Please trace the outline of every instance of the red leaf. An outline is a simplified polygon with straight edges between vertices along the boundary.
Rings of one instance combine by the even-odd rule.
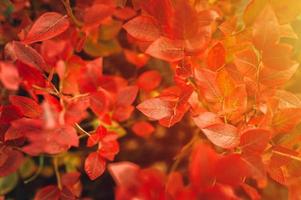
[[[243,152],[241,156],[241,160],[245,163],[250,173],[250,176],[257,180],[258,183],[265,183],[267,180],[266,172],[266,168],[263,162],[260,154],[249,154],[249,152]]]
[[[21,133],[28,139],[28,144],[22,147],[23,151],[31,155],[37,155],[41,153],[55,154],[63,152],[68,150],[72,146],[77,147],[79,142],[77,134],[73,126],[69,125],[60,125],[62,126],[55,125],[52,127],[47,127],[45,123],[49,122],[44,122],[40,119],[41,120],[33,119],[23,118],[13,123],[11,128],[15,128],[16,132],[24,130],[25,131]]]
[[[5,135],[5,140],[13,140],[26,136],[26,134],[27,134],[34,131],[34,132],[38,132],[41,131],[42,125],[41,121],[36,119],[32,120],[32,119],[25,118],[21,118],[12,122],[10,127],[7,131]]]
[[[54,12],[46,12],[38,18],[32,26],[28,33],[23,41],[26,44],[30,44],[35,42],[47,40],[52,38],[64,32],[69,26],[69,21],[67,17],[67,15],[62,15],[58,13]]]
[[[103,74],[103,60],[102,58],[98,58],[91,61],[87,62],[86,63],[84,72],[83,74],[81,70],[79,70],[79,86],[81,92],[84,93],[93,92],[97,91],[97,87],[98,88],[101,81],[101,78]],[[74,62],[75,66],[77,65],[83,65],[80,63],[81,61],[78,63]],[[75,75],[75,80],[78,76],[76,73]],[[71,69],[70,71],[76,71]]]
[[[151,99],[145,100],[144,102],[140,103],[137,107],[137,109],[147,116],[152,119],[159,120],[165,117],[170,116],[172,112],[169,102],[163,100],[159,98],[153,98]]]
[[[127,20],[134,17],[137,13],[136,12],[133,8],[128,7],[124,7],[122,8],[118,8],[116,11],[115,9],[114,16],[122,20]]]
[[[106,163],[100,156],[97,152],[93,152],[89,154],[85,161],[84,168],[87,174],[91,180],[94,180],[103,174],[105,170]]]
[[[174,124],[179,122],[184,117],[185,113],[189,110],[190,106],[188,102],[189,99],[192,93],[192,88],[188,87],[181,88],[179,87],[172,87],[166,89],[161,93],[160,97],[169,103],[171,112],[169,116],[167,116],[159,121],[159,122],[162,126],[169,127],[173,126]]]
[[[36,85],[40,87],[45,88],[46,84],[46,81],[43,75],[40,70],[37,69],[33,67],[28,66],[22,63],[18,63],[17,65],[18,71],[20,75],[20,76],[23,80],[22,84],[23,83],[31,89],[34,86],[32,85]]]
[[[268,169],[268,173],[270,177],[271,178],[278,183],[283,185],[287,185],[287,180],[285,172],[286,173],[284,170],[286,169],[282,168],[271,168],[273,169]]]
[[[36,50],[29,46],[17,41],[13,41],[11,42],[6,44],[5,48],[5,52],[7,56],[8,55],[14,60],[18,60],[23,63],[27,65],[31,66],[37,69],[43,71],[41,70],[49,71],[50,68],[47,65],[43,58]]]
[[[37,118],[41,116],[43,112],[43,111],[39,104],[32,99],[28,98],[29,97],[17,96],[13,95],[9,97],[10,102],[19,109],[24,116],[31,118]]]
[[[181,60],[184,56],[184,46],[182,41],[178,40],[172,40],[168,38],[164,37],[161,37],[156,40],[147,48],[146,53],[156,58],[164,60],[169,62],[173,62]]]
[[[101,137],[98,133],[93,133],[95,134],[91,134],[88,139],[87,142],[86,146],[89,147],[91,147],[95,145],[100,141]]]
[[[168,19],[171,21],[172,31],[171,35],[175,38],[184,40],[186,39],[190,39],[194,37],[199,34],[200,28],[200,23],[201,21],[196,10],[185,0],[178,0],[174,6],[174,13],[175,13],[171,19]]]
[[[241,160],[240,155],[236,154],[232,154],[223,157],[218,160],[215,167],[215,170],[217,181],[221,183],[226,184],[233,186],[237,186],[241,184],[243,181],[245,177],[249,175],[249,172],[246,164]]]
[[[94,4],[90,7],[87,8],[84,13],[84,26],[87,28],[94,28],[100,25],[101,23],[104,19],[113,15],[115,8],[111,5],[99,4],[95,3],[97,4]]]
[[[72,186],[77,183],[80,179],[81,174],[78,172],[70,172],[68,173],[63,175],[62,178],[62,184],[65,186]]]
[[[150,91],[156,88],[160,85],[162,78],[159,72],[154,70],[150,70],[145,72],[140,75],[137,81],[137,85],[140,86],[138,87],[146,91]]]
[[[39,189],[35,195],[34,200],[59,200],[60,196],[60,191],[57,186],[51,185],[44,187],[41,189]]]
[[[136,53],[132,51],[128,50],[125,49],[124,52],[126,58],[128,62],[134,65],[138,68],[142,67],[142,66],[146,65],[149,59],[149,56],[143,53]]]
[[[217,102],[221,100],[222,99],[222,95],[217,84],[216,77],[217,79],[217,73],[207,69],[203,68],[201,69],[196,70],[195,75],[196,80],[199,87],[200,92],[205,99],[210,102]]]
[[[138,92],[138,90],[137,86],[128,86],[119,90],[117,94],[116,101],[116,106],[128,106],[132,104],[135,100]]]
[[[226,51],[222,43],[219,42],[212,47],[208,53],[207,58],[207,64],[208,66],[211,70],[215,71],[221,67],[225,64]]]
[[[136,175],[139,169],[139,166],[133,163],[125,161],[126,162],[121,162],[109,164],[108,166],[108,170],[113,178],[116,184],[120,186],[125,186],[132,185],[132,183],[136,181]]]
[[[215,175],[214,174],[214,170],[213,170],[216,164],[218,157],[216,153],[209,145],[203,144],[199,143],[201,144],[196,145],[191,155],[191,159],[189,165],[189,176],[193,187],[197,190],[201,190],[205,188],[214,184]]]
[[[72,146],[74,147],[78,147],[79,143],[79,139],[77,134],[73,126],[69,125],[64,125],[66,126],[59,127],[55,129],[52,133],[52,134],[56,136],[53,137],[56,137],[58,144],[68,149]]]
[[[123,27],[128,33],[130,35],[136,39],[143,41],[148,41],[150,42],[155,40],[160,37],[161,33],[157,23],[155,19],[151,17],[147,16],[138,16],[123,25]]]
[[[16,107],[12,105],[6,105],[2,107],[1,105],[0,110],[0,123],[7,124],[13,121],[22,117],[22,115],[19,109]]]
[[[60,196],[60,200],[74,200],[78,198],[74,195],[72,189],[71,191],[72,187],[71,189],[65,186],[63,186],[63,189],[62,187],[60,194],[61,192]]]
[[[76,199],[76,197],[80,197],[80,196],[82,192],[82,186],[80,180],[80,176],[82,175],[78,172],[76,171],[74,172],[70,172],[62,175],[62,181],[63,189],[61,195],[62,197],[63,195],[66,199],[67,200],[67,196],[66,198],[65,195],[68,194],[68,197],[72,197],[69,199]]]
[[[210,112],[203,112],[198,115],[199,116],[193,117],[193,120],[198,127],[202,129],[215,124],[219,124],[219,123],[223,124],[223,123],[219,116],[214,113]]]
[[[107,129],[102,126],[100,126],[96,129],[95,133],[90,136],[89,137],[87,141],[87,147],[91,147],[95,145],[103,138],[107,135]]]
[[[128,106],[118,106],[118,107],[114,109],[114,112],[112,117],[113,119],[118,121],[121,122],[126,120],[129,119],[129,118],[133,112],[135,108],[134,106],[130,105]]]
[[[102,116],[107,112],[109,104],[109,100],[105,90],[101,89],[103,90],[100,90],[91,94],[90,99],[90,106],[94,113],[95,112],[98,116]]]
[[[84,97],[80,98],[77,98],[74,100],[68,103],[65,108],[65,112],[64,119],[66,124],[71,124],[78,123],[86,117],[87,115],[86,109],[88,108],[90,103],[88,98]]]
[[[176,198],[184,189],[184,184],[182,174],[178,172],[171,172],[169,175],[166,185],[166,190],[167,194],[168,194],[174,199],[178,199]]]
[[[236,147],[239,143],[239,135],[237,131],[237,128],[229,124],[215,124],[202,129],[203,133],[207,136],[210,141],[216,145],[223,148],[230,149]]]
[[[10,90],[17,90],[19,86],[21,80],[17,69],[14,65],[10,63],[0,62],[0,79],[2,83],[4,86],[5,87]]]
[[[98,152],[101,157],[104,158],[109,159],[107,160],[113,161],[116,155],[119,151],[119,144],[116,140],[115,136],[117,135],[115,134],[110,135],[104,138],[99,144],[99,148]]]
[[[147,137],[151,135],[154,131],[155,130],[153,126],[148,122],[144,121],[138,121],[137,123],[136,121],[132,127],[133,132],[137,135],[143,137]]]
[[[152,16],[157,20],[164,26],[167,26],[172,16],[172,10],[173,12],[172,5],[172,4],[170,0],[151,0],[147,1],[143,1],[141,6],[148,14]]]
[[[18,170],[19,166],[20,167],[24,160],[23,154],[16,150],[12,149],[12,148],[1,145],[0,156],[1,157],[0,162],[0,177],[9,175],[10,174]],[[6,157],[6,159],[3,159],[3,157]]]

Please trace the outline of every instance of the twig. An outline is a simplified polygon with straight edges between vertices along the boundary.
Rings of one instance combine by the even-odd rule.
[[[79,28],[83,26],[83,23],[77,19],[73,13],[72,9],[70,5],[70,0],[61,0],[61,1],[63,4],[66,10],[67,14],[71,19],[74,24],[78,27],[79,27]]]

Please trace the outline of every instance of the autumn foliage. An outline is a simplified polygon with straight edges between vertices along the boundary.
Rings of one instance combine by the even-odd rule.
[[[296,200],[301,199],[301,127],[300,71],[301,53],[301,0],[91,0],[1,0],[0,6],[0,199],[69,200],[73,199],[160,200],[194,200],[283,199]]]

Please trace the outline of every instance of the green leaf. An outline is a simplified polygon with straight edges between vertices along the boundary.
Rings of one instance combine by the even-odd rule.
[[[31,176],[37,169],[37,167],[35,163],[32,158],[29,157],[25,159],[25,160],[19,169],[19,173],[22,178],[25,179]]]
[[[96,43],[95,43],[90,39],[88,39],[84,47],[84,51],[91,56],[96,57],[101,57],[110,56],[110,55],[119,53],[122,50],[118,41],[117,40],[117,39],[106,41],[99,41]]]
[[[111,23],[107,24],[103,24],[99,29],[98,35],[100,40],[104,41],[111,40],[115,38],[119,32],[122,26],[122,24],[121,22],[116,20],[112,20]]]
[[[16,173],[13,173],[7,176],[3,177],[0,178],[0,195],[4,195],[8,193],[13,190],[16,185],[17,185],[18,181],[18,177]]]

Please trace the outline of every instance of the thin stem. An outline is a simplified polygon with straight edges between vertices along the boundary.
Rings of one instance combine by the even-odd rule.
[[[198,97],[198,99],[201,104],[206,110],[210,111],[209,107],[208,106],[203,100],[202,95],[201,95],[197,85],[194,80],[195,79],[189,78],[188,79],[189,84],[193,87],[194,91],[197,93]]]
[[[39,159],[39,167],[34,175],[29,178],[26,180],[24,180],[24,183],[27,184],[34,180],[38,177],[42,170],[44,165],[44,156],[40,156]]]
[[[48,82],[51,82],[53,78],[55,72],[55,68],[52,68],[48,76]]]
[[[91,134],[86,131],[77,123],[75,123],[75,126],[78,131],[84,135],[91,136]],[[79,137],[84,137],[82,135]]]
[[[172,172],[176,170],[183,158],[185,158],[186,155],[190,152],[191,148],[195,142],[198,138],[198,133],[196,133],[190,141],[184,146],[179,154],[174,158],[175,160],[175,161],[171,167],[170,172]]]
[[[285,157],[290,158],[297,161],[301,162],[301,158],[300,157],[288,154],[273,150],[271,151],[274,153]]]
[[[61,178],[60,176],[58,164],[58,157],[54,157],[53,159],[53,163],[56,177],[57,181],[58,188],[61,190],[62,188]]]
[[[53,92],[50,88],[44,88],[36,85],[32,85],[33,88],[39,90],[43,91],[56,96],[59,97],[61,96],[57,93],[58,92],[54,90]]]
[[[86,97],[90,95],[90,93],[86,93],[82,94],[76,95],[71,98],[70,99],[71,102],[73,100],[76,99],[83,97]]]

